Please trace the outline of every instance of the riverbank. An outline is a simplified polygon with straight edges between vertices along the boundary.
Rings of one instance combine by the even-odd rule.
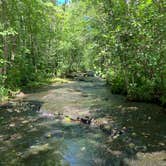
[[[126,100],[133,102],[141,102],[154,103],[166,108],[166,90],[164,87],[164,85],[162,88],[158,87],[158,83],[154,82],[154,80],[146,80],[145,78],[141,78],[137,80],[134,80],[134,77],[128,77],[121,73],[114,72],[111,70],[109,71],[106,77],[106,80],[111,92],[115,94],[121,94],[126,96]]]
[[[52,77],[54,78],[45,79],[39,80],[41,81],[36,81],[28,83],[27,85],[22,87],[22,88],[16,90],[12,90],[6,89],[6,93],[1,94],[0,106],[6,104],[10,101],[18,100],[25,97],[26,95],[26,93],[28,93],[35,90],[35,89],[39,89],[52,84],[55,83],[65,83],[69,82],[69,79],[62,78],[56,77]]]

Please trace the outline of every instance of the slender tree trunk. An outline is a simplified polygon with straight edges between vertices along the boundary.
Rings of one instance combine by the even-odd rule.
[[[7,20],[6,15],[7,17],[7,10],[6,12],[7,5],[5,0],[0,1],[2,2],[2,20],[4,24],[4,30],[8,29],[7,28]],[[3,56],[4,60],[7,60],[8,58],[8,47],[7,38],[5,35],[3,38]],[[2,74],[5,75],[6,75],[7,71],[7,67],[5,62],[4,65],[2,69]]]

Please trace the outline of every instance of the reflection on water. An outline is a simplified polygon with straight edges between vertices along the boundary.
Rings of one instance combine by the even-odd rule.
[[[165,165],[166,135],[165,131],[166,127],[165,116],[161,108],[155,105],[140,103],[129,103],[121,96],[112,95],[107,88],[102,80],[96,80],[91,82],[74,82],[58,85],[58,84],[46,87],[35,93],[29,94],[27,98],[22,101],[14,102],[0,107],[0,165],[5,166],[51,166],[55,165],[59,166],[63,165],[70,166],[100,166],[141,165]],[[74,119],[81,117],[88,116],[92,117],[99,123],[104,118],[109,120],[109,127],[110,133],[106,132],[99,127],[95,127],[77,122],[63,119],[66,115]],[[123,128],[125,132],[121,132]]]

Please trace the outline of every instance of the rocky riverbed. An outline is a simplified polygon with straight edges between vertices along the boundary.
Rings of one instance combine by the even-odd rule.
[[[40,89],[36,89],[34,92],[27,94],[24,98],[11,102],[0,107],[0,165],[14,165],[20,166],[24,165],[45,166],[54,165],[89,166],[94,165],[109,166],[132,165],[141,166],[145,165],[156,166],[165,166],[166,160],[166,127],[165,114],[160,106],[151,104],[127,102],[123,96],[116,95],[112,95],[106,85],[104,80],[93,76],[90,72],[89,75],[78,76],[75,80],[68,83],[57,83]]]

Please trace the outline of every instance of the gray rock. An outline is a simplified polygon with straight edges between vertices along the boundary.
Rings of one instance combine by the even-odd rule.
[[[94,77],[95,75],[96,74],[92,71],[88,71],[87,74],[88,77]]]

